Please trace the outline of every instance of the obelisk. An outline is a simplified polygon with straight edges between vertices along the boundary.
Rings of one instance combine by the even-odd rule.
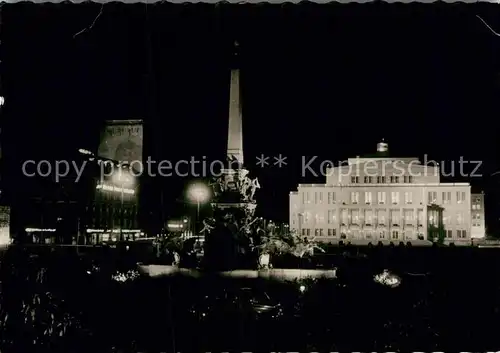
[[[221,210],[234,209],[245,209],[249,212],[253,212],[257,204],[249,198],[248,192],[251,180],[247,176],[250,172],[244,168],[243,145],[243,135],[242,110],[240,77],[239,54],[238,49],[239,45],[235,41],[231,61],[231,71],[229,93],[229,118],[227,144],[227,158],[230,165],[221,171],[220,185],[220,189],[213,203],[214,208]]]
[[[234,42],[234,50],[232,58],[230,85],[229,119],[227,149],[227,158],[242,167],[244,160],[243,155],[243,142],[242,119],[241,93],[240,80],[240,74],[238,52],[238,43]],[[231,169],[236,166],[231,165]]]

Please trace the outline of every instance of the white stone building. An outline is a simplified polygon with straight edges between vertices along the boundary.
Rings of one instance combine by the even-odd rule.
[[[484,203],[480,201],[480,206],[475,206],[470,200],[482,199],[482,194],[471,194],[470,183],[440,183],[439,165],[424,165],[416,158],[392,158],[388,156],[388,145],[382,142],[377,145],[377,154],[366,158],[349,158],[346,165],[327,169],[326,184],[299,184],[297,192],[290,192],[290,228],[307,237],[315,237],[319,241],[334,243],[341,241],[354,244],[401,243],[416,245],[432,244],[429,240],[443,237],[446,244],[465,245],[471,244],[471,236],[479,238],[484,236]],[[480,212],[479,222],[471,216]]]
[[[482,193],[480,194],[472,194],[471,199],[471,216],[472,220],[471,231],[471,239],[484,239],[486,232],[485,222],[484,201],[484,194]]]

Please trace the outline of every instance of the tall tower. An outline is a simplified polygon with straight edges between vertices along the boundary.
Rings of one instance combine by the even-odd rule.
[[[227,158],[242,166],[244,161],[243,154],[243,142],[242,119],[241,90],[240,81],[239,56],[239,44],[235,41],[233,49],[230,85],[229,119],[227,149]]]
[[[250,180],[247,176],[250,172],[244,168],[243,146],[242,109],[239,58],[239,44],[235,41],[231,61],[231,70],[229,92],[229,117],[227,147],[227,157],[229,164],[228,168],[222,170],[222,174],[215,185],[214,192],[215,199],[212,205],[216,209],[221,210],[236,209],[245,210],[247,214],[253,214],[256,207],[256,203],[253,198],[258,182],[257,180]]]

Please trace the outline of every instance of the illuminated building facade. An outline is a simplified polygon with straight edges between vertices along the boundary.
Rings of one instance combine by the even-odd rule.
[[[484,205],[484,192],[479,194],[471,194],[471,213],[472,221],[471,232],[471,238],[476,239],[484,239],[486,236],[485,218]]]
[[[326,184],[299,184],[297,192],[290,192],[290,227],[306,237],[315,237],[318,241],[334,243],[340,242],[356,244],[395,244],[430,245],[432,241],[442,240],[445,244],[470,245],[474,220],[471,216],[473,196],[469,183],[441,183],[439,165],[422,165],[417,158],[391,158],[388,154],[388,145],[382,141],[377,147],[377,154],[366,158],[351,158],[346,165],[327,169]],[[481,209],[484,215],[484,204],[480,204]]]
[[[139,189],[139,178],[134,176],[127,166],[118,167],[113,163],[106,163],[109,165],[104,167],[105,173],[110,175],[102,178],[95,178],[95,196],[88,208],[88,218],[86,224],[86,242],[94,243],[133,240],[143,235],[138,225]]]
[[[89,243],[113,242],[118,241],[135,240],[144,236],[139,226],[139,196],[142,167],[142,153],[143,125],[141,120],[107,121],[102,135],[97,157],[98,171],[93,180],[94,197],[87,207],[86,231],[85,241]]]

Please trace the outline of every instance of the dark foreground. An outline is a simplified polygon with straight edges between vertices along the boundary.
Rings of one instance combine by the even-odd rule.
[[[497,328],[500,323],[500,276],[498,262],[499,251],[494,249],[416,249],[394,249],[362,254],[353,250],[319,259],[326,266],[337,265],[340,276],[337,280],[306,280],[300,283],[275,283],[258,280],[221,280],[209,275],[197,280],[179,277],[158,279],[138,277],[121,283],[110,278],[118,271],[125,272],[133,267],[133,259],[119,261],[112,255],[79,257],[55,252],[34,257],[24,251],[10,249],[1,262],[1,333],[2,347],[25,352],[183,352],[236,350],[297,351],[301,350],[332,351],[364,350],[419,351],[490,351],[498,348]],[[374,282],[371,276],[388,267],[403,278],[398,288],[388,288]],[[264,306],[269,312],[261,312]]]

